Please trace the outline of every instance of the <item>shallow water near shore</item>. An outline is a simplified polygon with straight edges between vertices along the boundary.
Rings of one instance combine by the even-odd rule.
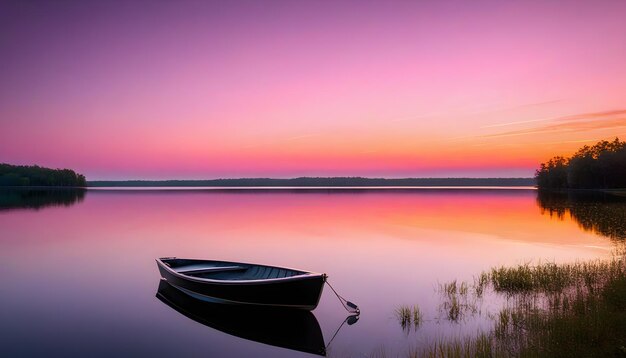
[[[328,274],[330,282],[346,298],[358,304],[362,312],[357,323],[342,326],[327,351],[329,356],[366,356],[380,351],[401,355],[445,337],[469,336],[493,326],[487,311],[468,312],[451,320],[442,302],[439,285],[453,280],[470,281],[482,271],[496,266],[535,262],[569,262],[608,257],[615,242],[624,239],[624,200],[609,197],[577,198],[541,194],[530,188],[500,189],[491,188],[335,189],[229,190],[219,189],[116,190],[100,189],[82,191],[0,190],[0,255],[5,273],[0,300],[0,319],[6,323],[0,338],[8,356],[57,355],[122,356],[182,354],[188,356],[258,356],[285,357],[310,355],[296,350],[238,337],[189,318],[156,298],[160,280],[154,258],[168,256],[239,261],[298,268]],[[327,287],[317,308],[313,313],[323,335],[325,345],[348,315]],[[395,310],[404,305],[418,305],[424,318],[418,327],[402,327]],[[488,295],[482,298],[484,310],[500,305],[501,298]],[[267,319],[266,326],[258,323],[251,329],[262,331],[281,323]]]

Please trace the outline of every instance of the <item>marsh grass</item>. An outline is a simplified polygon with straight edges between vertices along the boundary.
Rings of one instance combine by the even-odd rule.
[[[423,318],[423,313],[420,309],[419,306],[415,305],[416,306],[413,306],[412,316],[413,320],[413,325],[415,329],[420,328],[418,327],[422,324]]]
[[[478,277],[474,277],[474,282],[472,288],[473,286],[474,293],[477,298],[482,298],[485,289],[489,283],[489,276],[488,274],[483,272]]]
[[[610,260],[584,262],[569,264],[541,263],[537,265],[526,264],[513,267],[497,267],[476,277],[471,287],[475,297],[480,297],[488,289],[507,298],[506,304],[498,313],[490,316],[494,322],[493,332],[480,334],[472,338],[445,340],[430,345],[420,352],[411,352],[410,357],[545,357],[626,357],[626,259],[619,255]],[[444,305],[450,301],[450,309],[459,306],[460,288],[464,284],[455,281],[440,285],[440,290],[444,295]]]
[[[444,317],[449,321],[457,323],[469,315],[477,313],[477,305],[475,299],[469,295],[470,291],[470,285],[465,282],[459,283],[455,280],[447,283],[439,284],[438,292],[443,296],[443,301],[439,308],[440,312],[444,312]],[[475,288],[471,292],[476,292]]]
[[[410,329],[411,321],[411,308],[408,306],[401,306],[395,309],[395,315],[403,330],[405,330]]]
[[[409,306],[407,305],[403,305],[395,309],[395,315],[403,330],[409,332],[412,328],[417,330],[423,322],[424,318],[423,313],[418,305]]]
[[[411,350],[408,355],[409,358],[420,358],[424,357],[429,358],[452,357],[467,358],[486,358],[498,356],[494,350],[494,347],[491,341],[491,337],[485,334],[481,334],[476,337],[472,338],[457,339],[453,341],[439,341],[429,345],[427,349],[423,350]]]

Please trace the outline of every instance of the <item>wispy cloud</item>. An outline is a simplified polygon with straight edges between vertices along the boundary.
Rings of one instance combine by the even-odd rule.
[[[534,142],[533,145],[547,145],[556,144],[579,143],[594,143],[603,140],[612,140],[615,136],[619,137],[626,136],[626,132],[622,132],[624,133],[612,134],[608,136],[604,136],[598,137],[594,139],[570,140],[555,141],[543,142]],[[470,145],[470,146],[475,147],[487,147],[491,148],[502,147],[511,147],[513,146],[518,147],[524,144],[518,144],[511,142],[503,143],[483,142],[479,143]]]
[[[498,127],[509,126],[513,125],[531,123],[535,122],[550,121],[555,119],[553,118],[545,118],[541,119],[538,119],[521,121],[517,121],[505,123],[501,123],[489,125],[482,126],[481,128],[489,128]]]
[[[526,108],[537,107],[556,103],[561,102],[564,100],[562,99],[558,99],[556,100],[551,100],[538,102],[526,103],[518,105],[501,108],[485,112],[480,112],[483,113],[490,113],[505,112],[509,111],[522,109]]]
[[[622,115],[626,115],[626,110],[623,109],[619,110],[610,110],[598,112],[594,112],[565,116],[554,119],[556,120],[565,121],[585,119],[598,119],[611,116]]]
[[[525,103],[520,105],[505,107],[486,109],[486,108],[474,110],[467,113],[467,115],[472,116],[478,116],[486,114],[491,114],[505,112],[532,107],[534,107],[556,103],[563,101],[561,98],[556,100],[543,101],[541,102]],[[418,116],[408,116],[390,119],[389,118],[388,122],[400,122],[413,120],[430,119],[437,117],[453,115],[449,112],[433,112],[425,114]],[[495,124],[493,125],[484,126],[483,128],[499,126],[504,124]],[[543,120],[549,120],[553,118],[549,118],[547,119],[540,119]],[[529,122],[539,121],[541,120],[533,120]]]
[[[609,129],[626,127],[626,110],[609,111],[589,113],[560,117],[553,120],[551,124],[533,128],[484,135],[481,137],[496,137],[535,134],[550,132],[573,131],[583,131]]]
[[[581,140],[577,140],[557,141],[546,142],[534,143],[537,144],[542,144],[540,145],[547,144],[556,144],[575,143],[580,143],[595,142],[599,140],[600,139],[583,139]]]
[[[626,114],[626,110],[608,110],[610,111],[595,112],[579,114],[557,117],[537,119],[518,121],[499,123],[483,126],[480,128],[488,128],[508,126],[514,125],[548,121],[571,121],[585,119],[590,119],[590,120],[603,118],[618,115]]]
[[[542,106],[556,103],[564,101],[562,99],[558,99],[556,100],[552,100],[539,102],[527,103],[519,105],[499,108],[471,113],[472,116],[488,114],[493,114],[513,111],[522,109]],[[481,127],[484,128],[495,126],[508,125],[507,123],[502,124],[498,123]],[[550,120],[548,119],[542,119],[538,120],[531,120],[531,122],[545,120]],[[525,120],[520,122],[526,122]]]

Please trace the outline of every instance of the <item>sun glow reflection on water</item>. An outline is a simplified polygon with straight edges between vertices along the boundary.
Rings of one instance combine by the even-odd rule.
[[[543,261],[567,262],[607,256],[612,244],[606,237],[582,230],[572,217],[556,218],[541,212],[534,189],[509,189],[345,190],[166,190],[89,190],[82,201],[72,206],[49,207],[36,210],[0,210],[0,254],[7,277],[2,298],[2,319],[14,327],[4,333],[12,354],[89,354],[96,350],[101,355],[168,353],[275,356],[294,356],[295,352],[233,337],[196,323],[170,309],[154,297],[159,279],[154,258],[166,256],[206,258],[270,264],[328,273],[334,286],[347,298],[359,304],[362,314],[358,324],[342,328],[329,351],[336,355],[370,354],[379,348],[402,353],[446,335],[466,335],[491,325],[486,315],[469,317],[459,322],[449,322],[441,312],[437,284],[455,279],[466,280],[493,266]],[[327,341],[346,314],[329,290],[325,290],[319,308],[314,311]],[[393,313],[402,304],[419,304],[425,321],[416,331],[404,332]],[[38,345],[26,344],[33,336],[44,337]]]

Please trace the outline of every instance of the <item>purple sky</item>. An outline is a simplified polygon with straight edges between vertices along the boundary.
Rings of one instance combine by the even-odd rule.
[[[626,1],[408,1],[404,2],[274,1],[101,1],[2,1],[0,11],[0,162],[74,168],[91,179],[153,178],[288,177],[304,175],[423,176],[530,176],[538,163],[554,155],[568,155],[581,145],[618,135],[626,138]]]

